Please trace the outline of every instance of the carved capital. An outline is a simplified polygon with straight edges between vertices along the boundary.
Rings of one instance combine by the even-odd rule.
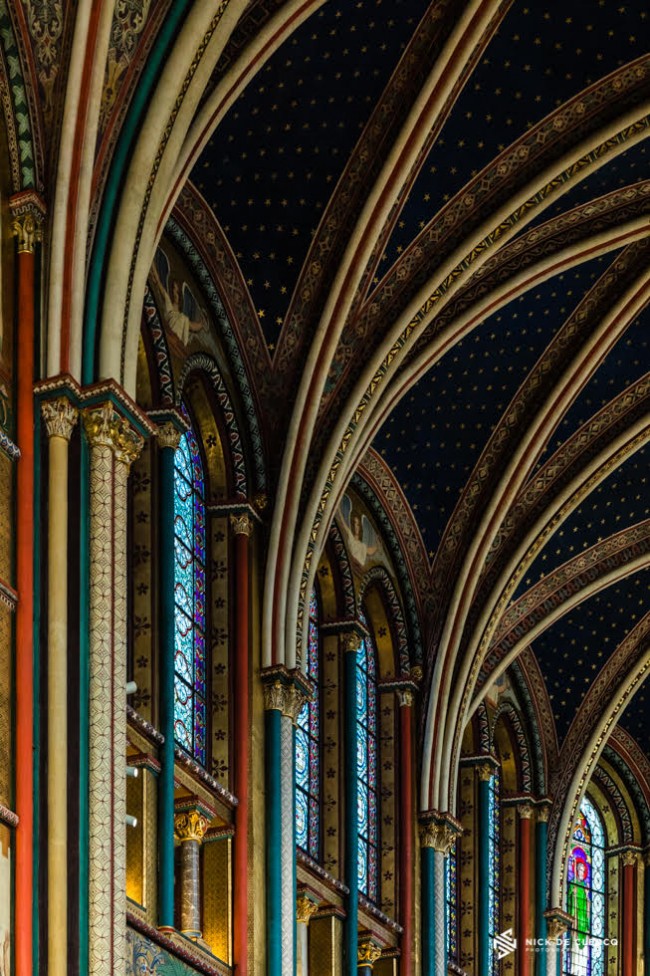
[[[284,713],[287,687],[282,681],[278,680],[264,686],[264,704],[265,710],[278,710]]]
[[[410,675],[411,679],[417,683],[421,682],[423,675],[423,670],[420,665],[416,665],[411,668]]]
[[[181,432],[175,424],[170,421],[166,421],[157,428],[157,440],[158,444],[161,449],[169,448],[176,450],[180,444]]]
[[[297,922],[308,925],[311,917],[318,909],[318,905],[307,895],[303,893],[299,893],[297,898],[296,907],[296,914]]]
[[[49,437],[59,437],[69,441],[78,417],[78,411],[68,399],[64,397],[53,399],[42,403],[42,414],[46,428]]]
[[[117,460],[129,467],[137,458],[141,453],[144,442],[143,437],[135,431],[126,419],[122,418],[117,418],[114,422],[112,432],[114,447]]]
[[[174,820],[174,827],[175,835],[181,843],[192,841],[201,843],[207,829],[209,822],[208,818],[198,808],[176,813]]]
[[[247,537],[251,537],[253,530],[253,522],[249,515],[245,513],[239,515],[235,514],[230,514],[230,522],[234,535],[244,535]]]
[[[518,812],[521,819],[530,820],[533,816],[534,811],[532,804],[525,803],[518,806]]]
[[[116,416],[113,406],[108,403],[97,407],[90,408],[83,412],[83,421],[87,439],[91,448],[103,446],[113,448],[113,426]]]
[[[495,773],[495,767],[489,763],[483,763],[476,766],[477,773],[480,781],[485,782],[491,780]]]
[[[621,860],[623,867],[632,867],[636,864],[639,859],[639,852],[631,850],[627,850],[622,852],[621,853]]]
[[[550,804],[545,804],[536,808],[537,818],[538,822],[542,822],[547,823],[549,819],[550,813]]]
[[[380,958],[382,949],[371,937],[359,938],[358,947],[358,966],[372,967],[376,961]]]
[[[410,689],[397,688],[396,691],[398,702],[400,707],[412,707],[414,703],[414,692]]]
[[[572,924],[572,920],[571,916],[559,908],[555,908],[543,913],[547,921],[547,935],[549,939],[556,940],[562,937],[565,932],[569,930]]]
[[[40,197],[33,190],[27,190],[19,193],[10,198],[9,203],[11,218],[11,232],[17,239],[19,253],[33,253],[36,242],[42,240],[42,230],[45,214],[44,204]]]
[[[262,492],[256,492],[253,497],[253,504],[256,510],[261,513],[267,508],[268,504],[268,498],[266,494]]]
[[[431,848],[440,853],[448,855],[455,845],[458,835],[457,830],[449,823],[432,820],[428,822],[420,825],[420,832],[421,846],[427,848]]]
[[[344,652],[356,653],[360,649],[362,640],[360,634],[354,631],[348,631],[340,634],[341,647]]]

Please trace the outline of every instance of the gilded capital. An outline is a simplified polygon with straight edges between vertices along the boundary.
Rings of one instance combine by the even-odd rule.
[[[340,635],[341,645],[343,651],[356,653],[360,649],[362,640],[360,634],[354,631],[348,631]]]
[[[633,867],[637,862],[639,858],[638,852],[631,850],[627,850],[622,852],[621,853],[621,862],[624,867]]]
[[[61,438],[69,441],[78,417],[78,411],[66,397],[60,397],[53,400],[45,401],[42,405],[42,413],[48,436]]]
[[[181,843],[192,841],[201,843],[209,823],[208,819],[199,809],[192,809],[187,811],[183,811],[176,814],[174,820],[174,825],[175,835]]]
[[[241,514],[230,514],[230,523],[235,535],[244,535],[247,537],[251,537],[253,530],[253,521],[246,512]]]
[[[372,938],[360,938],[358,945],[358,966],[372,967],[376,961],[380,958],[382,949]]]
[[[277,680],[264,686],[264,706],[266,710],[278,710],[284,713],[288,687],[284,682]]]
[[[412,707],[414,703],[414,692],[410,689],[397,688],[396,692],[400,708],[401,707]]]
[[[126,419],[118,417],[114,422],[112,430],[116,459],[128,467],[135,461],[140,454],[144,443],[144,439],[130,424]]]
[[[109,402],[97,407],[89,408],[83,412],[83,422],[88,442],[91,447],[108,447],[113,448],[113,432],[116,416],[113,406]]]
[[[432,820],[420,826],[421,847],[431,848],[440,853],[448,855],[455,845],[457,839],[458,833],[449,823]]]
[[[176,450],[180,444],[181,432],[177,426],[169,420],[157,427],[157,440],[158,444],[161,449],[169,448]]]
[[[41,223],[34,214],[27,212],[13,218],[11,222],[11,227],[12,235],[17,238],[18,250],[19,253],[33,253],[37,241],[41,240],[41,231],[42,227]]]
[[[421,682],[423,675],[423,670],[420,665],[416,665],[411,668],[410,675],[411,679],[417,683]]]
[[[262,492],[256,492],[253,497],[253,504],[256,510],[261,513],[267,508],[268,502],[268,498],[266,494]]]
[[[480,781],[485,782],[491,780],[495,773],[495,768],[489,763],[482,763],[476,767],[478,776]]]
[[[317,903],[303,893],[298,895],[296,905],[296,914],[297,922],[308,925],[311,917],[318,909]]]
[[[537,818],[538,822],[548,822],[550,814],[550,804],[545,804],[537,808]]]
[[[566,931],[570,929],[573,921],[572,917],[561,909],[557,908],[545,912],[544,916],[547,920],[547,935],[549,939],[556,940],[563,936]]]
[[[533,808],[531,804],[525,803],[518,806],[518,812],[521,819],[530,820],[533,815]]]

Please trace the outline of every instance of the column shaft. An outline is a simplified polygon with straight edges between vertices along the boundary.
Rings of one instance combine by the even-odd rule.
[[[622,912],[621,910],[623,939],[622,954],[622,976],[635,976],[636,970],[634,955],[634,934],[636,919],[635,874],[634,862],[624,862],[622,866],[622,877],[621,881],[622,899]]]
[[[280,775],[281,795],[281,819],[282,823],[281,844],[282,925],[282,976],[295,976],[296,968],[296,874],[295,813],[295,776],[294,772],[295,732],[292,718],[285,714],[281,715],[281,771]]]
[[[650,976],[650,860],[647,853],[644,860],[644,899],[643,922],[643,943],[644,965],[644,976]]]
[[[531,821],[532,809],[519,817],[520,826],[519,877],[519,921],[518,944],[519,972],[520,976],[530,976],[530,959],[532,954],[526,951],[526,940],[529,936],[530,889]]]
[[[406,701],[400,702],[401,806],[400,816],[401,830],[400,871],[400,889],[402,897],[401,919],[403,930],[401,941],[402,952],[401,959],[402,970],[406,973],[411,973],[413,966],[413,823],[414,812],[413,789],[412,722],[412,706]]]
[[[435,852],[433,847],[424,846],[421,851],[421,889],[422,911],[422,976],[436,976],[434,963],[435,957],[435,915],[436,911],[435,890]]]
[[[17,359],[16,438],[22,455],[17,463],[16,482],[16,584],[18,595],[15,625],[16,653],[15,676],[16,693],[15,802],[19,823],[15,832],[15,976],[32,976],[32,904],[34,900],[33,881],[33,689],[33,636],[34,626],[33,603],[34,575],[34,264],[34,251],[19,251],[17,257],[19,322],[17,333]]]
[[[434,850],[434,898],[435,902],[434,915],[435,936],[434,941],[435,973],[447,974],[446,890],[445,881],[445,864],[446,854],[440,850]]]
[[[200,847],[198,840],[184,840],[181,845],[181,932],[191,938],[201,938],[200,889],[200,865],[199,861]]]
[[[158,784],[159,909],[158,916],[160,927],[174,927],[174,673],[174,605],[175,601],[174,580],[174,457],[175,449],[173,445],[159,448],[159,477],[160,483],[159,506],[160,571],[159,588],[159,629],[160,637],[158,671],[159,683],[159,721],[164,740],[160,754],[161,768]]]
[[[357,693],[356,689],[357,675],[357,651],[350,649],[343,654],[344,664],[344,774],[345,796],[345,878],[349,891],[346,904],[347,914],[345,925],[344,952],[344,971],[347,976],[355,976],[357,969],[358,943],[358,830],[357,817],[358,795],[357,766]]]
[[[282,837],[281,764],[281,711],[275,708],[266,710],[265,719],[266,759],[265,763],[266,779],[267,817],[266,828],[267,862],[267,972],[269,976],[282,973],[282,871],[281,849]]]
[[[47,725],[48,747],[47,780],[48,812],[48,976],[65,976],[68,967],[67,896],[68,852],[67,831],[67,682],[67,573],[61,569],[67,565],[68,519],[68,439],[54,434],[49,441],[48,579],[48,704]]]
[[[234,790],[238,800],[234,846],[234,960],[239,976],[247,976],[248,970],[248,854],[249,768],[250,764],[249,739],[249,542],[250,520],[237,519],[235,523],[236,629],[235,637],[234,720],[235,753],[234,766]]]
[[[537,940],[542,940],[538,946],[538,950],[535,954],[536,964],[536,973],[540,976],[546,972],[546,949],[543,943],[547,936],[547,920],[544,914],[546,910],[546,876],[548,824],[546,819],[538,819],[536,826],[536,848],[535,853],[536,857],[535,874],[535,915],[536,919],[535,936]]]
[[[479,911],[478,923],[479,961],[478,976],[490,976],[491,953],[492,949],[489,936],[490,925],[489,912],[489,889],[490,885],[489,862],[489,835],[490,831],[489,814],[489,794],[490,786],[489,779],[479,779],[478,786],[479,859],[479,889],[478,893]]]

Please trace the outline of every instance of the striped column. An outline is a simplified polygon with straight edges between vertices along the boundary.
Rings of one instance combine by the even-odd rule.
[[[300,710],[310,694],[309,682],[298,670],[289,671],[280,665],[263,670],[262,677],[264,683],[266,750],[267,850],[267,971],[270,976],[296,976],[296,895],[295,806],[295,774],[294,751],[295,727]]]
[[[236,832],[234,842],[234,910],[233,916],[234,942],[234,959],[238,976],[248,976],[248,928],[249,910],[248,887],[248,833],[250,756],[249,739],[250,732],[249,653],[249,551],[253,522],[247,514],[238,515],[231,515],[230,521],[235,540],[235,615],[234,710],[234,792],[238,801],[236,812]]]
[[[47,846],[48,896],[47,916],[48,924],[47,969],[49,976],[66,976],[68,965],[67,887],[69,854],[67,833],[68,807],[67,761],[68,743],[67,711],[68,665],[68,594],[66,569],[68,562],[68,476],[69,442],[78,414],[76,409],[65,396],[42,404],[42,412],[49,443],[48,518],[48,651],[47,733],[48,751],[47,774]]]
[[[90,451],[90,562],[91,570],[89,608],[89,906],[89,976],[117,976],[125,971],[126,898],[125,893],[126,861],[125,817],[126,811],[126,589],[127,567],[126,557],[127,479],[130,465],[142,448],[142,438],[116,410],[112,402],[103,402],[84,409],[83,420]]]
[[[344,973],[348,976],[356,976],[358,953],[358,832],[357,725],[357,654],[361,645],[361,636],[355,632],[347,632],[340,636],[343,659],[344,702],[343,709],[344,731],[344,784],[345,806],[345,877],[349,892],[347,896],[344,944]]]
[[[547,920],[545,914],[547,905],[546,896],[547,861],[548,843],[548,823],[550,808],[547,803],[537,809],[537,819],[535,833],[535,855],[536,859],[535,872],[535,915],[536,919],[535,936],[538,942],[538,950],[535,954],[537,976],[546,976],[546,952],[545,941],[547,937]]]
[[[157,434],[159,478],[158,515],[159,550],[159,588],[158,613],[159,635],[158,663],[159,699],[159,726],[164,739],[160,752],[161,769],[158,781],[158,921],[160,927],[172,929],[174,925],[174,690],[175,621],[174,552],[174,458],[181,436],[180,418],[165,414],[165,418],[158,428]]]
[[[33,883],[33,793],[34,771],[33,759],[34,689],[33,648],[34,620],[34,465],[35,295],[35,249],[43,218],[43,203],[32,191],[10,198],[11,230],[17,241],[17,292],[18,326],[16,332],[16,439],[21,453],[16,472],[16,533],[15,566],[18,600],[15,619],[16,662],[15,667],[15,728],[16,748],[15,779],[15,806],[19,821],[15,834],[15,882],[14,945],[16,976],[32,976],[32,906],[35,901]]]
[[[622,852],[620,859],[620,876],[621,880],[619,885],[621,906],[622,932],[622,976],[636,976],[636,964],[634,950],[637,908],[636,903],[636,866],[638,859],[638,852],[630,850]]]

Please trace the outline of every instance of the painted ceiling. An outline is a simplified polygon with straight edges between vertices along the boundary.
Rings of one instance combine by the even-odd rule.
[[[290,410],[304,364],[353,233],[363,240],[361,216],[382,170],[408,149],[408,131],[420,147],[396,182],[383,182],[381,219],[373,224],[374,243],[356,276],[341,327],[328,350],[322,386],[315,389],[318,425],[310,446],[302,502],[312,489],[336,424],[352,416],[365,369],[395,340],[396,364],[360,441],[360,454],[371,446],[399,487],[419,532],[428,576],[412,572],[421,607],[431,608],[425,636],[425,674],[429,677],[464,574],[472,581],[462,618],[457,620],[459,655],[478,643],[477,621],[509,613],[554,580],[569,579],[580,594],[546,625],[540,608],[530,643],[546,685],[560,743],[607,661],[612,662],[650,606],[645,535],[637,527],[650,517],[648,482],[648,294],[650,181],[647,103],[650,87],[650,13],[645,0],[475,3],[470,9],[491,8],[482,28],[455,49],[461,68],[447,58],[468,5],[420,0],[331,0],[302,21],[245,86],[193,165],[191,181],[211,211],[258,330],[247,343],[263,345],[268,365],[257,377],[270,454],[280,457],[283,446],[275,416]],[[428,79],[441,65],[454,72],[425,127],[408,129]],[[640,689],[620,723],[648,751],[647,689]],[[483,686],[510,646],[502,634],[481,671]],[[616,570],[608,570],[608,539],[628,532]],[[600,585],[579,573],[575,557],[588,553]],[[413,335],[402,348],[394,337],[411,322]],[[392,511],[395,531],[404,530],[404,518]]]

